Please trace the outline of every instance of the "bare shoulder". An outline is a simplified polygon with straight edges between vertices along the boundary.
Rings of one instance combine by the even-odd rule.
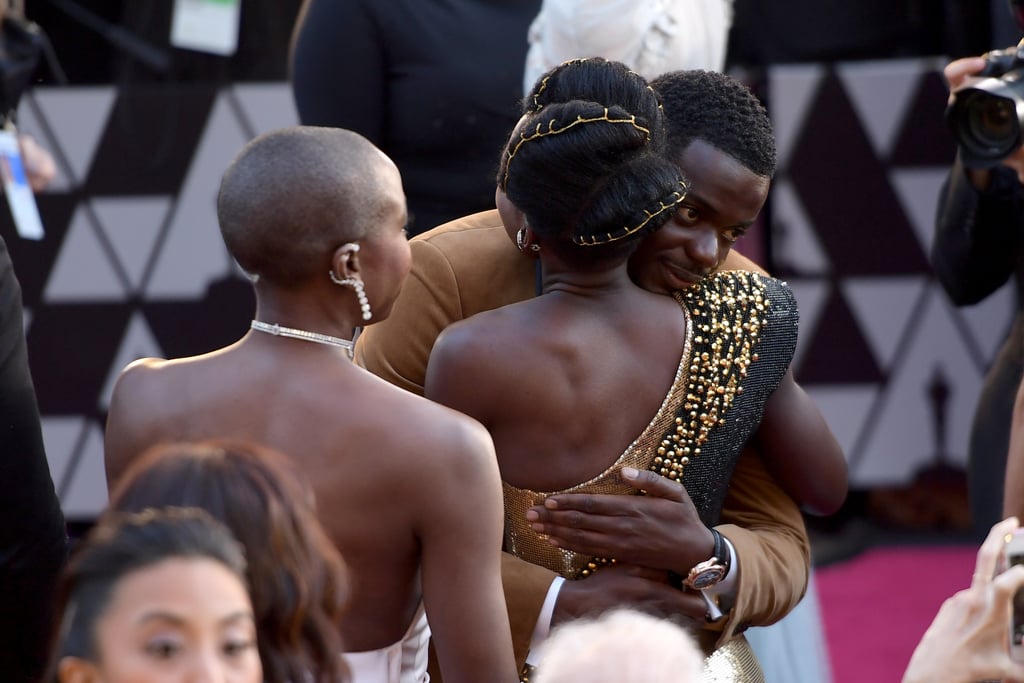
[[[414,490],[407,492],[410,507],[428,510],[417,525],[421,532],[427,529],[431,520],[444,520],[451,524],[452,501],[459,500],[474,510],[483,505],[501,509],[500,473],[493,440],[484,426],[475,419],[425,398],[414,396],[419,402],[416,412],[419,419],[417,447],[409,451],[410,459],[408,465],[416,474],[416,478],[409,478],[409,483],[415,482]],[[437,501],[447,501],[443,506]]]
[[[498,415],[504,400],[504,393],[492,391],[491,387],[509,384],[508,373],[516,372],[516,363],[508,363],[508,331],[518,329],[514,324],[509,324],[510,312],[520,304],[513,304],[499,309],[480,313],[446,328],[435,342],[427,367],[424,396],[474,417],[489,426]]]
[[[131,362],[120,372],[113,387],[111,399],[111,411],[129,411],[133,413],[143,413],[173,403],[166,399],[177,392],[179,386],[185,382],[191,368],[199,357],[178,359],[142,358]]]
[[[523,330],[523,326],[516,323],[516,314],[520,304],[511,304],[497,309],[480,312],[464,320],[456,322],[444,329],[438,337],[431,353],[430,363],[442,364],[446,367],[471,367],[477,363],[489,363],[496,353],[501,353],[506,343],[509,330]]]
[[[108,485],[113,485],[134,458],[157,437],[152,433],[160,421],[160,407],[168,403],[160,398],[169,394],[163,381],[169,361],[155,358],[144,358],[132,362],[123,369],[116,380],[111,397],[105,428],[105,463]]]
[[[149,410],[154,400],[167,393],[166,383],[169,375],[174,375],[172,361],[156,358],[142,358],[129,363],[119,374],[113,387],[110,410],[111,414],[135,414]]]
[[[434,401],[400,389],[374,377],[377,387],[365,396],[373,401],[376,415],[388,415],[389,428],[381,431],[381,425],[363,425],[374,432],[366,436],[384,445],[394,456],[389,463],[398,468],[414,468],[418,476],[448,482],[456,470],[463,471],[468,468],[467,476],[491,476],[483,472],[492,467],[496,467],[496,458],[492,439],[483,425],[475,419],[463,413]]]
[[[174,435],[195,396],[195,378],[209,374],[202,356],[178,359],[141,358],[130,363],[120,372],[114,385],[107,414],[104,437],[105,445],[104,454],[108,485],[113,484],[128,465],[147,448]]]
[[[490,436],[482,424],[470,416],[429,399],[399,390],[394,397],[396,415],[401,415],[403,424],[416,432],[416,439],[422,449],[429,449],[433,460],[449,460],[480,457],[482,455],[492,457],[494,452]]]

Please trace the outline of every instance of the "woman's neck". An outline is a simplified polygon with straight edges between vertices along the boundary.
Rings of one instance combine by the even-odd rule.
[[[593,271],[583,271],[557,268],[552,271],[545,264],[542,271],[542,293],[560,292],[589,297],[599,297],[616,296],[637,290],[637,286],[629,279],[626,264],[605,270]]]
[[[354,313],[355,306],[341,306],[335,297],[320,297],[307,290],[287,291],[265,286],[256,286],[256,312],[253,319],[263,322],[351,340],[357,325]]]

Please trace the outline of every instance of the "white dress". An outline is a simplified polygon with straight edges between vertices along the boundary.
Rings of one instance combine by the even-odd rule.
[[[422,601],[406,633],[401,640],[389,646],[377,650],[343,653],[342,657],[351,672],[351,683],[428,683],[429,677],[427,671],[430,631]]]
[[[684,69],[703,69],[720,71],[724,68],[728,36],[733,21],[733,0],[544,0],[540,11],[529,29],[529,46],[524,75],[524,92],[528,93],[541,74],[567,60],[582,57],[600,57],[624,63],[648,79],[669,71]]]

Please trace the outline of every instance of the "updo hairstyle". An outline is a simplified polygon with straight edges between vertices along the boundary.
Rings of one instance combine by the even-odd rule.
[[[553,250],[565,262],[577,267],[600,267],[627,259],[637,245],[638,239],[664,224],[685,196],[687,183],[675,165],[662,156],[664,146],[663,117],[655,95],[638,76],[620,84],[639,93],[638,112],[594,101],[553,102],[527,117],[510,139],[505,155],[504,189],[510,201],[523,212],[532,231],[539,236],[543,248]]]

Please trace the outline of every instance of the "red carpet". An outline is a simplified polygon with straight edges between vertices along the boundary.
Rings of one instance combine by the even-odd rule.
[[[977,546],[922,546],[871,549],[848,561],[822,567],[815,571],[820,608],[833,671],[833,683],[898,683],[916,645],[946,598],[969,585],[975,564]]]

